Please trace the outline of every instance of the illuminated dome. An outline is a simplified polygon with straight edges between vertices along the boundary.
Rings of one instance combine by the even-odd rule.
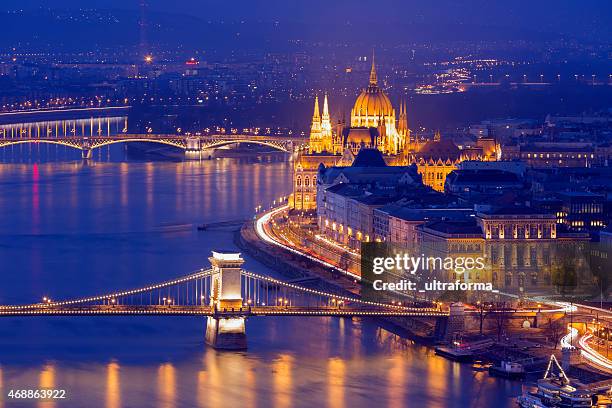
[[[385,117],[394,115],[393,107],[387,95],[377,86],[377,78],[374,61],[373,59],[368,87],[361,92],[356,101],[353,110],[353,114],[356,116],[366,116]]]
[[[381,117],[385,117],[393,115],[393,107],[387,95],[376,85],[371,84],[365,89],[364,89],[357,99],[354,106],[354,111],[355,115],[363,115]]]

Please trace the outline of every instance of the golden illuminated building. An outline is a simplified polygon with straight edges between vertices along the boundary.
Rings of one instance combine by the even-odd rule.
[[[350,126],[344,126],[344,119],[339,120],[337,127],[332,126],[327,93],[324,97],[322,114],[320,110],[318,95],[315,101],[310,133],[308,150],[300,152],[295,163],[293,182],[294,186],[290,204],[296,210],[311,211],[316,209],[316,178],[319,166],[349,166],[362,148],[375,148],[383,153],[385,161],[388,165],[402,166],[416,163],[424,184],[443,192],[446,176],[457,168],[457,164],[464,160],[495,160],[497,145],[493,139],[489,139],[492,143],[480,143],[474,148],[460,150],[453,142],[441,139],[439,132],[433,140],[421,145],[412,138],[407,121],[407,108],[405,102],[401,102],[398,116],[388,96],[379,85],[374,58],[373,58],[367,87],[362,90],[351,110]]]
[[[320,109],[318,96],[316,97],[311,126],[308,151],[301,152],[296,160],[293,181],[294,187],[290,203],[295,210],[313,211],[316,207],[316,177],[319,166],[349,166],[361,148],[376,148],[385,154],[385,160],[390,164],[402,164],[405,160],[405,149],[408,145],[409,133],[405,103],[400,105],[399,119],[396,121],[396,112],[385,92],[379,87],[374,58],[372,60],[368,86],[359,95],[351,111],[350,126],[345,127],[342,119],[335,128],[332,127],[327,94],[324,98],[322,114]]]
[[[492,161],[497,161],[499,146],[494,139],[484,138],[478,140],[475,147],[463,149],[459,149],[451,140],[446,139],[442,139],[440,133],[436,132],[434,139],[429,141],[421,146],[417,146],[413,151],[409,153],[409,162],[417,164],[418,172],[422,175],[423,183],[428,186],[437,191],[443,192],[446,178],[452,171],[457,169],[458,164],[465,160]]]
[[[347,134],[346,146],[353,148],[368,144],[370,145],[365,147],[375,147],[387,155],[394,156],[402,153],[406,144],[408,133],[405,109],[405,105],[401,103],[399,123],[396,123],[396,113],[390,100],[383,90],[379,87],[375,65],[373,57],[368,86],[361,93],[358,97],[351,112],[350,128]],[[374,140],[364,139],[365,132],[358,129],[378,129]]]

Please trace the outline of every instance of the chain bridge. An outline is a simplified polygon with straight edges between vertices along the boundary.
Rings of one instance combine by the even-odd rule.
[[[53,316],[166,315],[207,316],[206,340],[209,344],[222,349],[246,349],[246,336],[245,319],[250,317],[267,316],[295,316],[306,317],[327,316],[350,317],[402,316],[407,317],[446,317],[449,313],[436,308],[419,308],[365,300],[309,288],[250,272],[242,268],[244,262],[239,253],[224,251],[213,251],[210,261],[212,266],[178,278],[142,287],[99,295],[65,300],[57,300],[45,297],[41,302],[19,305],[0,305],[0,317]]]

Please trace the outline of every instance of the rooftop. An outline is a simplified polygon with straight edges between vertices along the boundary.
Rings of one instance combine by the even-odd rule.
[[[408,221],[422,221],[448,219],[459,220],[474,214],[473,209],[469,208],[410,208],[392,204],[389,205],[383,207],[378,211],[382,211],[393,217]]]
[[[358,153],[351,167],[387,167],[382,154],[378,149],[368,148],[362,148]]]
[[[427,223],[423,226],[423,229],[441,233],[447,235],[459,235],[463,236],[467,235],[472,236],[482,236],[482,230],[475,220],[471,220],[467,221],[435,221]]]
[[[519,216],[526,217],[533,216],[539,218],[556,218],[553,214],[538,208],[522,206],[514,206],[510,207],[502,207],[498,208],[488,211],[483,211],[479,212],[479,216],[483,218],[494,217],[515,216]]]
[[[483,169],[481,170],[455,170],[452,172],[450,181],[455,184],[480,184],[491,183],[495,184],[504,183],[522,183],[518,175],[514,173],[500,170]]]

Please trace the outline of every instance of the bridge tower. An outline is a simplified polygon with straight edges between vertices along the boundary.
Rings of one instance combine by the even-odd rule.
[[[244,262],[239,252],[215,250],[209,258],[212,266],[211,285],[211,304],[215,311],[215,316],[208,317],[206,332],[206,343],[217,349],[236,350],[247,349],[245,317],[223,317],[218,315],[224,312],[239,311],[243,306],[241,282],[241,268]]]

